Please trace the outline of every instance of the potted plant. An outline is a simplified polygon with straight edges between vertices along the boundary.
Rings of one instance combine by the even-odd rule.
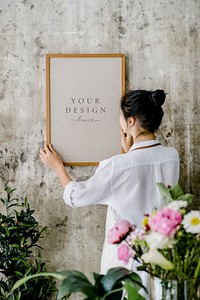
[[[87,297],[82,299],[89,300],[121,300],[123,293],[126,293],[126,300],[146,300],[140,295],[139,291],[142,289],[147,290],[143,286],[140,277],[135,273],[122,267],[114,268],[108,270],[107,275],[96,274],[98,273],[93,273],[94,283],[91,283],[85,275],[81,272],[75,270],[71,270],[60,272],[52,273],[44,272],[28,276],[21,279],[15,283],[10,292],[10,296],[21,286],[27,284],[31,279],[42,276],[43,277],[47,277],[51,276],[61,281],[58,295],[57,300],[67,299],[71,297],[71,295],[78,292]]]
[[[196,300],[200,299],[200,262],[199,258],[200,248],[200,212],[197,210],[188,210],[188,205],[193,199],[193,195],[189,194],[184,194],[182,189],[179,184],[172,187],[167,187],[159,182],[158,186],[162,195],[166,200],[165,206],[151,215],[145,215],[141,230],[134,225],[125,220],[121,220],[110,231],[108,237],[110,243],[119,244],[118,251],[118,257],[126,262],[133,258],[137,260],[141,265],[138,269],[148,272],[151,276],[152,280],[152,299],[157,300],[185,300]]]
[[[45,265],[40,256],[34,258],[32,251],[34,247],[38,247],[38,241],[42,234],[46,230],[46,226],[41,228],[33,216],[34,210],[31,210],[27,197],[19,199],[11,198],[15,189],[5,188],[7,195],[6,199],[0,198],[5,207],[6,215],[0,214],[0,271],[4,276],[0,281],[0,300],[49,300],[56,291],[56,300],[67,299],[73,294],[79,292],[86,296],[86,300],[120,300],[125,290],[127,294],[127,299],[132,300],[145,300],[139,293],[143,286],[140,277],[135,273],[124,268],[116,268],[110,269],[106,275],[93,273],[94,283],[91,283],[83,273],[75,270],[71,270],[60,272],[47,272]],[[56,289],[55,280],[56,279],[61,281],[59,291]]]
[[[1,275],[0,284],[0,300],[37,300],[48,300],[57,291],[55,279],[51,278],[34,278],[27,283],[26,287],[22,286],[14,291],[12,295],[9,295],[9,291],[17,281],[25,276],[36,274],[40,272],[46,271],[45,261],[42,261],[40,252],[36,257],[32,252],[35,247],[39,248],[38,242],[46,228],[47,227],[40,227],[39,224],[33,216],[34,210],[31,210],[27,197],[18,199],[13,197],[15,189],[5,188],[6,197],[1,199],[5,209],[5,214],[0,213],[0,271]]]

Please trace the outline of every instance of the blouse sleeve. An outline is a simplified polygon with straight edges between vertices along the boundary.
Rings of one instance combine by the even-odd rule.
[[[63,197],[66,204],[75,207],[81,207],[88,206],[94,204],[101,204],[108,205],[112,200],[113,195],[112,194],[111,182],[112,174],[112,163],[110,159],[105,161],[101,162],[95,173],[89,180],[77,182],[78,181],[71,181],[67,184],[65,188]]]

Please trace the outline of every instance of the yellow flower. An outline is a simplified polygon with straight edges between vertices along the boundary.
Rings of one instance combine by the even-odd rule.
[[[142,222],[143,227],[144,227],[149,224],[148,223],[149,218],[148,217],[144,217],[143,221]]]

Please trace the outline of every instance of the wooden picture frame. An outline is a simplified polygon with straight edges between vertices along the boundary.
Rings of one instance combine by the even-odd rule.
[[[121,96],[125,93],[125,54],[48,54],[46,57],[46,132],[47,144],[52,144],[63,160],[65,166],[93,166],[98,165],[100,161],[122,152],[120,138],[119,113],[119,105]]]

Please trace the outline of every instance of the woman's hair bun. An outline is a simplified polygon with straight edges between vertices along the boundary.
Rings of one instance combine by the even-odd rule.
[[[150,91],[149,94],[149,98],[152,103],[157,106],[162,106],[164,104],[166,95],[164,91],[165,90],[158,89],[154,91]]]

